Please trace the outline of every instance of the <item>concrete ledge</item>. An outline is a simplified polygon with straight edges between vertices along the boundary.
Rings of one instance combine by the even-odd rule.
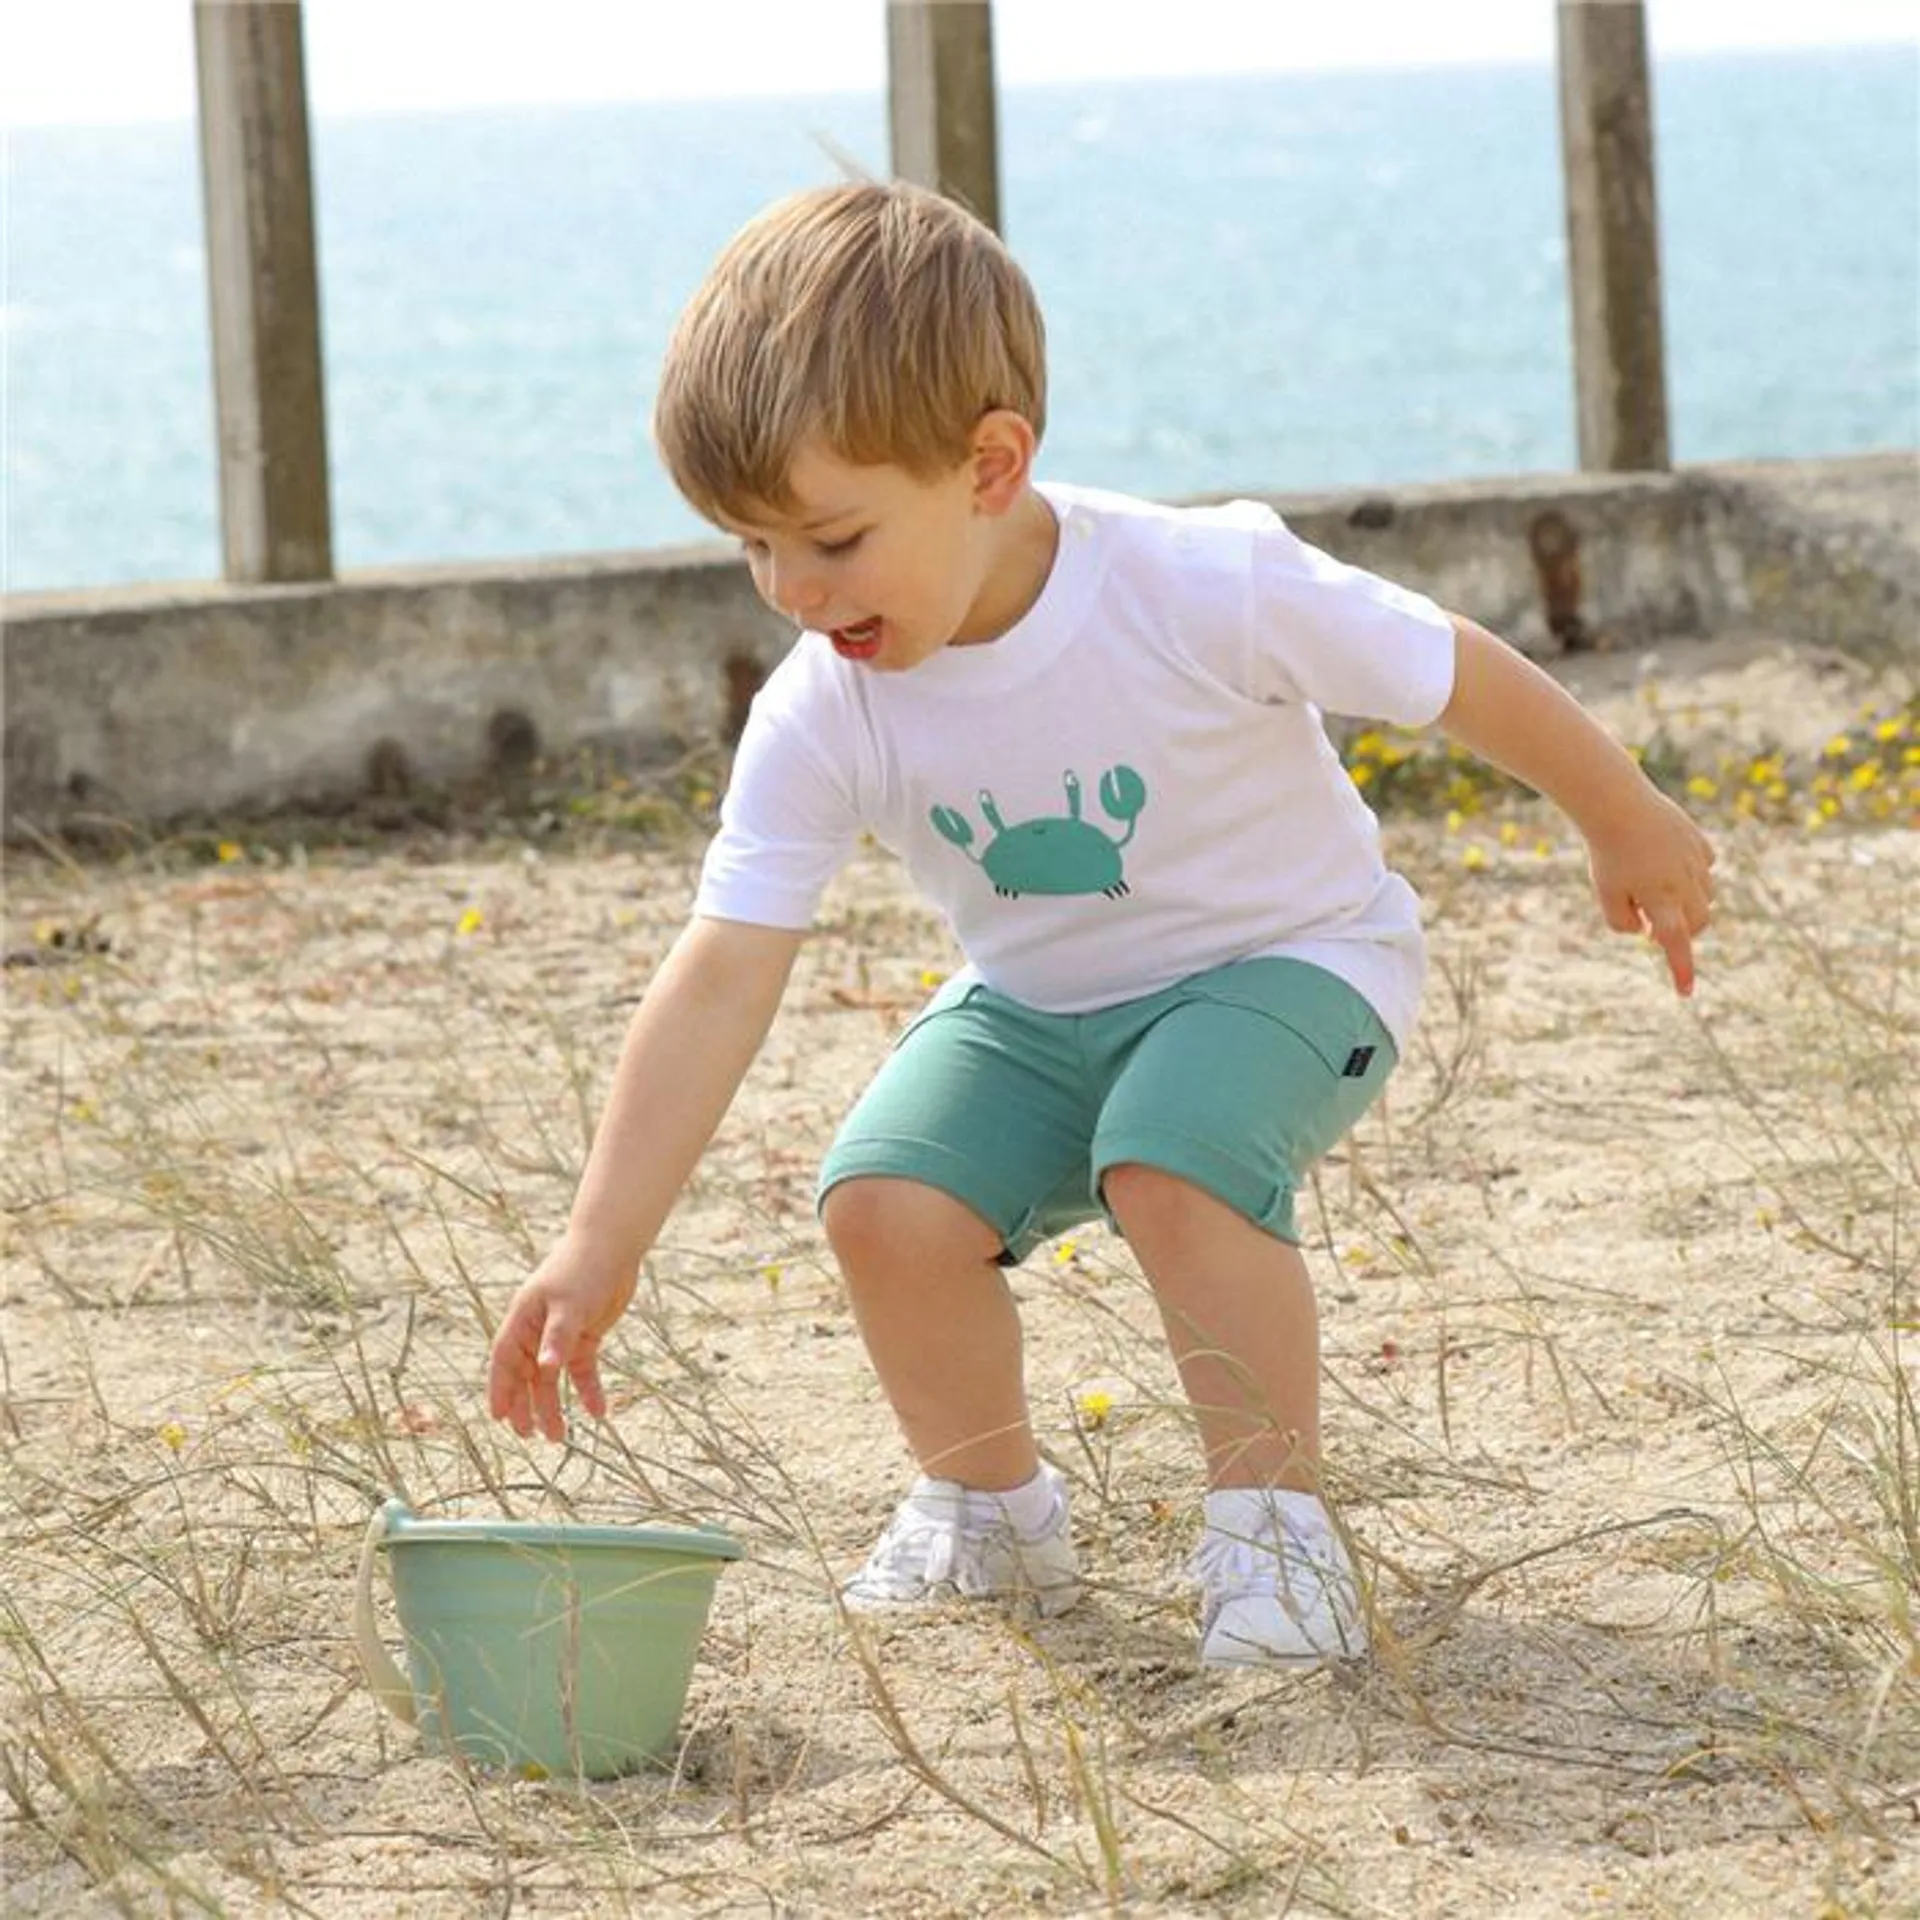
[[[88,815],[144,822],[453,785],[591,748],[625,765],[657,761],[736,728],[754,688],[788,643],[791,630],[761,606],[731,549],[704,546],[574,560],[354,572],[331,584],[274,589],[182,584],[0,600],[4,634],[4,820],[6,833],[57,832]],[[1271,496],[1302,536],[1356,563],[1423,589],[1543,658],[1572,643],[1706,634],[1744,625],[1885,660],[1920,656],[1920,457],[1905,452],[1836,461],[1699,467],[1668,475],[1530,477],[1359,493]]]

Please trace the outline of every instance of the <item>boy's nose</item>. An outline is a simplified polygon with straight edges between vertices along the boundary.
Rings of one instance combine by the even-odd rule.
[[[824,584],[816,573],[802,566],[781,566],[776,563],[771,567],[768,598],[787,616],[803,622],[825,605]]]

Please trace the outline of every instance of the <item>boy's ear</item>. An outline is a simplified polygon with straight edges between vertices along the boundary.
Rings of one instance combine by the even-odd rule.
[[[994,409],[985,414],[974,430],[969,453],[975,506],[983,513],[995,515],[1007,512],[1023,494],[1030,480],[1038,441],[1030,421],[1012,409]]]

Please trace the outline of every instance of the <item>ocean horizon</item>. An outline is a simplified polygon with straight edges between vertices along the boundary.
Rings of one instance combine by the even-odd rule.
[[[1157,496],[1391,485],[1572,468],[1576,463],[1556,81],[1543,65],[1005,87],[999,99],[1003,220],[1048,312],[1052,387],[1041,475]],[[316,120],[313,137],[336,566],[617,552],[713,536],[673,493],[645,437],[655,370],[673,320],[710,259],[740,222],[777,195],[838,176],[840,156],[886,172],[885,97],[875,94]],[[1824,456],[1920,445],[1920,63],[1910,48],[1882,48],[1664,59],[1654,77],[1669,402],[1676,462]],[[198,158],[191,124],[13,129],[5,139],[3,588],[20,591],[217,577],[220,545]]]

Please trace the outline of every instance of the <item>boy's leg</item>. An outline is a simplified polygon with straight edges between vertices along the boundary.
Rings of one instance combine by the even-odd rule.
[[[1098,1102],[1057,1022],[1032,1014],[978,986],[954,983],[908,1031],[841,1130],[821,1170],[822,1216],[872,1362],[921,1472],[864,1563],[841,1590],[847,1606],[861,1610],[992,1597],[1055,1615],[1073,1604],[1081,1591],[1063,1478],[1038,1460],[1025,1397],[1021,1328],[1003,1268],[1035,1244],[1058,1211],[1083,1219],[1096,1211],[1086,1150]]]
[[[1123,1162],[1107,1168],[1103,1185],[1106,1202],[1151,1285],[1199,1432],[1210,1488],[1267,1486],[1318,1492],[1319,1451],[1319,1320],[1312,1284],[1299,1249],[1256,1226],[1213,1194],[1154,1166]]]
[[[1313,1288],[1295,1241],[1294,1195],[1312,1162],[1348,1130],[1377,1093],[1393,1062],[1392,1041],[1360,996],[1324,971],[1298,962],[1256,959],[1188,980],[1150,1009],[1152,1025],[1129,1047],[1105,1103],[1092,1157],[1106,1203],[1152,1284],[1205,1450],[1210,1491],[1192,1571],[1203,1592],[1201,1657],[1207,1665],[1268,1664],[1310,1667],[1363,1653],[1368,1642],[1364,1609],[1344,1543],[1319,1497],[1319,1334]]]
[[[1139,1005],[1148,1025],[1135,1036],[1116,1022],[1113,1037],[1123,1051],[1096,1129],[1092,1161],[1105,1204],[1132,1247],[1154,1291],[1183,1382],[1196,1411],[1211,1488],[1264,1486],[1317,1492],[1320,1450],[1318,1317],[1312,1285],[1297,1245],[1294,1198],[1312,1163],[1348,1131],[1378,1094],[1395,1060],[1392,1041],[1360,994],[1321,968],[1289,959],[1256,959],[1213,970]]]
[[[1063,1023],[1019,1006],[978,984],[955,980],[911,1024],[840,1130],[820,1172],[821,1218],[847,1283],[860,1331],[907,1442],[924,1474],[982,1491],[1000,1491],[1029,1482],[1039,1467],[1025,1398],[1020,1324],[1002,1267],[1035,1244],[1061,1189],[1079,1189],[1085,1217],[1095,1212],[1087,1150],[1099,1103]]]
[[[862,1339],[907,1443],[924,1474],[989,1492],[1026,1484],[1039,1468],[1024,1388],[1020,1321],[999,1262],[1002,1237],[977,1214],[946,1192],[905,1178],[869,1177],[842,1180],[825,1197],[821,1218],[846,1282]]]

